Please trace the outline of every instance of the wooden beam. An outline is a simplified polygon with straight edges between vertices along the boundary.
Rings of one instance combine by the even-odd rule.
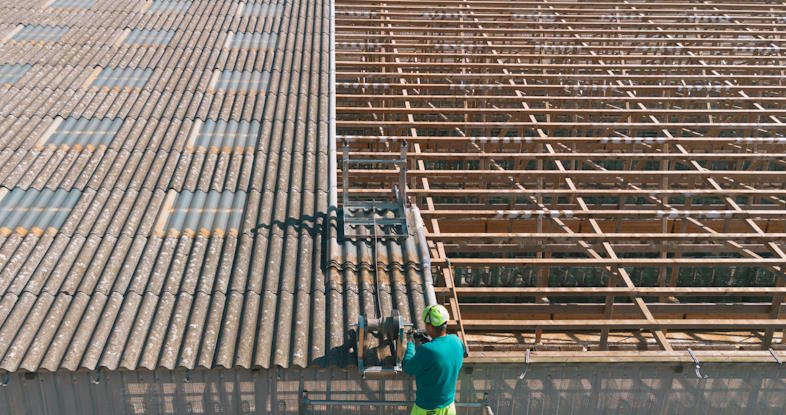
[[[751,297],[756,296],[771,297],[777,294],[786,294],[786,287],[637,287],[633,288],[621,287],[456,287],[455,291],[459,298],[470,297],[497,297],[501,299],[513,297],[561,296],[576,297],[599,296],[613,295],[618,296],[627,296],[632,294],[640,296],[696,296],[707,297],[740,296]],[[448,294],[442,287],[435,287],[435,293],[443,295]]]

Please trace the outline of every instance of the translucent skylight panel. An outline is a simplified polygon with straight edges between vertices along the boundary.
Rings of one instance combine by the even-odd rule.
[[[108,146],[112,141],[122,125],[122,119],[74,118],[69,117],[61,123],[52,135],[46,142],[57,145],[64,144],[72,146],[77,145],[85,146],[90,145],[97,146],[101,145]]]
[[[31,65],[27,64],[23,65],[17,64],[0,64],[0,84],[13,84],[16,82],[30,69]]]
[[[219,232],[223,233],[232,232],[238,232],[241,224],[247,193],[242,191],[234,192],[227,191],[221,192],[212,190],[208,192],[200,191],[184,191],[178,194],[168,214],[166,228],[168,232]]]
[[[148,10],[150,12],[182,12],[186,10],[190,7],[193,2],[189,0],[190,1],[166,0],[155,0]]]
[[[18,228],[26,232],[36,228],[45,229],[50,228],[59,229],[63,224],[79,199],[81,192],[77,190],[68,191],[64,189],[52,190],[46,188],[42,190],[15,188],[0,200],[0,229],[17,230]]]
[[[123,41],[126,44],[134,45],[157,46],[166,46],[173,37],[175,33],[173,30],[161,31],[163,30],[149,30],[133,29]]]
[[[143,88],[152,74],[152,69],[148,68],[104,68],[90,85],[94,87],[105,87],[112,88],[116,87]]]
[[[229,43],[229,47],[235,49],[273,49],[277,42],[278,38],[276,34],[253,32],[239,32],[230,34],[231,38]]]
[[[61,9],[76,8],[80,8],[85,9],[89,8],[95,4],[96,0],[56,0],[49,6],[52,8]]]
[[[225,70],[220,72],[214,85],[215,89],[236,90],[266,90],[268,85],[270,76],[269,71],[239,71]]]
[[[11,37],[11,40],[18,41],[28,41],[51,42],[55,42],[64,36],[69,31],[69,27],[55,26],[26,25]]]
[[[255,147],[260,129],[260,123],[256,121],[249,122],[245,121],[230,121],[218,120],[220,121],[207,120],[202,126],[196,138],[195,146],[207,149],[213,148],[222,149],[226,149],[251,148]]]

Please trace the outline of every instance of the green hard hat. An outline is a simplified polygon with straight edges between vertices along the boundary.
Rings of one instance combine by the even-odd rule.
[[[440,305],[430,305],[426,306],[423,312],[423,321],[435,327],[439,327],[444,325],[448,322],[449,318],[449,314],[447,310],[444,306]]]

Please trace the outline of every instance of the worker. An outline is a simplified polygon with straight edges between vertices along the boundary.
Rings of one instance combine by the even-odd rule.
[[[422,315],[427,334],[433,339],[429,342],[422,344],[415,351],[415,346],[412,341],[408,341],[405,354],[403,358],[403,368],[406,373],[416,378],[416,401],[410,415],[455,415],[456,411],[454,401],[458,374],[463,362],[464,350],[463,344],[456,335],[447,335],[448,310],[441,305],[430,305],[425,308]]]

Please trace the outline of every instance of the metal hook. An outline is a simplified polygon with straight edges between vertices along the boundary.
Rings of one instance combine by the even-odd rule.
[[[529,347],[526,351],[525,358],[525,364],[523,370],[524,371],[520,374],[519,379],[521,380],[525,379],[528,368],[528,366],[530,362],[530,351]]]
[[[706,375],[702,375],[701,370],[701,364],[693,352],[689,347],[688,349],[687,349],[691,357],[695,364],[695,373],[697,377],[698,378],[702,380],[708,378],[708,376]]]
[[[768,350],[775,360],[776,360],[777,364],[782,366],[783,363],[781,359],[776,355],[775,351],[771,348],[768,349]]]
[[[3,379],[1,383],[0,381],[0,386],[5,387],[7,386],[10,380],[10,372],[6,371],[4,375],[3,374]]]
[[[101,380],[101,375],[100,368],[99,368],[95,370],[96,375],[94,379],[91,375],[90,380],[93,384],[99,384]]]
[[[190,369],[186,369],[185,374],[184,384],[185,383],[190,383],[191,380]]]
[[[484,414],[490,415],[494,415],[494,413],[492,409],[491,408],[489,400],[489,394],[487,390],[486,392],[484,392],[482,403],[484,411]]]

